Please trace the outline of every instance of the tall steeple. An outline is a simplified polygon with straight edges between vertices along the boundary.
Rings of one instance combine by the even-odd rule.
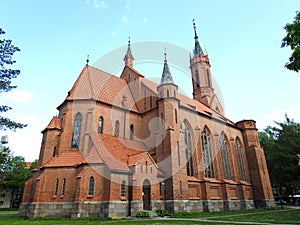
[[[202,55],[200,56],[205,56],[205,55],[200,45],[198,38],[196,28],[195,21],[193,18],[193,25],[195,36],[194,35],[195,42],[194,55],[197,56]]]
[[[165,55],[164,64],[161,80],[160,85],[165,84],[174,84],[174,82],[172,78],[172,76],[170,72],[166,57],[166,52],[163,54]]]
[[[124,55],[125,66],[127,66],[131,68],[133,68],[133,60],[134,60],[133,56],[131,52],[130,39],[130,38],[129,36],[127,51],[125,57]]]

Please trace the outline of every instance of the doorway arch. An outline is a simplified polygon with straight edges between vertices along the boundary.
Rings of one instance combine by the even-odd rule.
[[[149,180],[147,178],[145,181],[144,179],[143,186],[143,194],[142,192],[143,198],[143,210],[150,210],[151,208],[151,184]]]

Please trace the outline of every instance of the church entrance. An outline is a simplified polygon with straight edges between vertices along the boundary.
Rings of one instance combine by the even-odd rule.
[[[143,191],[142,196],[143,194],[143,210],[150,210],[151,208],[151,185],[149,181],[149,180],[146,179],[143,183]]]

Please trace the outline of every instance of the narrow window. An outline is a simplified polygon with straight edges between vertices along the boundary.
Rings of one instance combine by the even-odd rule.
[[[146,160],[146,173],[148,173],[148,162]]]
[[[119,122],[118,119],[115,123],[115,137],[119,137]]]
[[[146,110],[146,89],[144,92],[144,110]]]
[[[167,90],[167,96],[169,99],[169,90]]]
[[[223,132],[220,137],[221,137],[220,144],[221,148],[222,164],[223,164],[224,176],[225,179],[232,179],[232,176],[230,166],[229,151],[228,146],[228,142],[225,138],[225,136]]]
[[[159,186],[160,190],[159,188],[160,192],[160,196],[163,196],[163,183],[161,182],[159,182]]]
[[[125,197],[126,195],[126,183],[123,179],[121,186],[121,197]]]
[[[54,194],[55,195],[57,195],[58,191],[59,179],[56,179],[55,183]]]
[[[199,74],[198,70],[195,70],[196,83],[196,87],[199,88],[200,87],[200,83]]]
[[[101,115],[98,122],[98,133],[103,133],[103,118]]]
[[[210,76],[209,69],[207,69],[207,86],[210,87],[211,87],[211,83]]]
[[[246,181],[245,171],[244,169],[243,152],[242,146],[240,140],[237,138],[235,142],[236,146],[237,156],[238,160],[238,164],[240,175],[240,179],[244,181]]]
[[[54,147],[53,156],[54,158],[57,154],[57,149],[58,148]]]
[[[133,140],[134,138],[134,127],[132,123],[130,126],[130,140]]]
[[[190,176],[194,176],[193,156],[191,140],[191,132],[187,125],[188,124],[183,123],[182,126],[182,128],[184,136],[185,149],[186,157],[186,163],[187,175]]]
[[[82,117],[80,113],[77,113],[76,117],[75,118],[74,124],[74,128],[72,140],[72,146],[71,144],[72,149],[78,149],[79,145],[80,135],[82,120]]]
[[[153,101],[153,96],[150,96],[150,106],[152,109],[153,105],[152,107]]]
[[[61,192],[61,195],[64,195],[65,193],[65,192],[66,178],[63,179],[63,180]]]
[[[180,181],[180,194],[181,196],[183,192],[182,189],[182,181]]]
[[[181,165],[180,152],[179,142],[177,140],[177,145],[178,159],[178,164]]]
[[[175,109],[175,119],[176,125],[178,122],[177,113],[177,109]]]
[[[95,177],[91,176],[89,182],[88,195],[93,195],[94,193],[94,178]]]
[[[210,134],[205,127],[202,134],[202,151],[203,157],[204,173],[205,177],[212,178],[214,178],[214,171],[212,155],[211,140]]]

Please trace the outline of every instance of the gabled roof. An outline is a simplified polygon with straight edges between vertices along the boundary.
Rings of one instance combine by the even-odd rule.
[[[127,96],[127,103],[132,111],[138,111],[126,81],[125,80],[110,74],[91,66],[87,66],[83,68],[83,69],[69,93],[66,100],[73,100],[92,99],[106,103],[116,106],[123,107],[122,104],[123,96]]]

